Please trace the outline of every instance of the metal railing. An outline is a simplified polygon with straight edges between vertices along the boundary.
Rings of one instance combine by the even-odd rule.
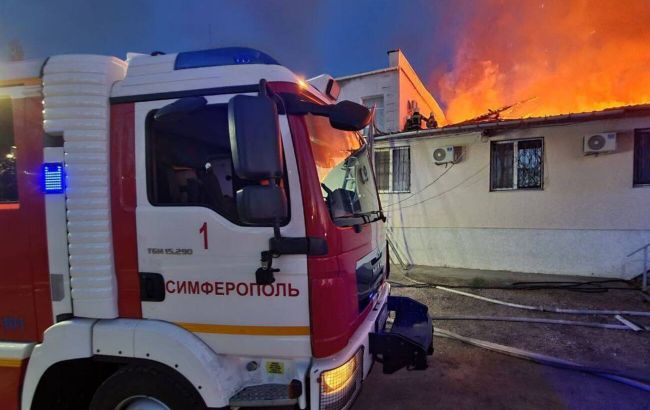
[[[648,267],[649,269],[648,260],[648,250],[650,247],[650,242],[642,247],[634,251],[627,255],[628,258],[639,252],[643,250],[643,262],[642,283],[642,291],[646,292],[648,288]]]

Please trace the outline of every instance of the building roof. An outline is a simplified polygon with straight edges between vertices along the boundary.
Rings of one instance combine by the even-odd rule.
[[[385,68],[364,72],[350,75],[339,77],[338,76],[335,81],[342,82],[361,77],[384,73],[394,71],[396,71],[400,68],[396,67],[387,67],[389,68]]]
[[[388,134],[374,137],[376,141],[396,139],[402,139],[439,136],[450,134],[460,134],[472,132],[482,131],[489,135],[490,132],[503,130],[558,125],[626,117],[650,116],[650,104],[639,104],[618,107],[614,107],[598,111],[585,112],[564,114],[540,117],[534,117],[510,119],[504,119],[492,121],[471,120],[438,128]]]

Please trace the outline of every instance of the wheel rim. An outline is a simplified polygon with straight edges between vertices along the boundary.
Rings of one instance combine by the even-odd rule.
[[[140,395],[142,396],[136,396],[130,397],[124,400],[117,405],[115,410],[171,410],[169,407],[159,400],[155,398],[148,396]]]

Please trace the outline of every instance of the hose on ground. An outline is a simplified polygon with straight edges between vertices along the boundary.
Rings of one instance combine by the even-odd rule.
[[[613,324],[590,322],[566,320],[547,319],[543,318],[519,317],[489,316],[469,315],[436,315],[431,317],[433,320],[470,321],[497,321],[516,322],[533,323],[550,324],[578,326],[609,329],[616,330],[635,330],[628,325],[618,324]],[[650,330],[648,327],[639,325],[640,330]]]
[[[650,380],[644,378],[626,374],[615,370],[605,369],[586,366],[566,360],[546,355],[495,343],[460,335],[445,329],[435,327],[434,330],[434,336],[448,338],[460,341],[478,347],[503,354],[558,368],[580,371],[622,383],[650,393]]]
[[[482,296],[450,288],[445,286],[424,284],[418,283],[411,285],[395,282],[390,282],[392,287],[397,288],[416,288],[439,289],[448,292],[500,305],[526,310],[536,311],[550,313],[556,313],[580,315],[612,315],[641,316],[650,317],[650,311],[607,310],[577,309],[569,309],[553,307],[537,306],[526,305],[502,301],[497,299]]]
[[[535,306],[506,302],[497,299],[484,297],[479,295],[439,286],[434,288],[448,292],[461,295],[488,302],[520,309],[544,312],[583,315],[581,314],[592,315],[615,315],[638,316],[643,316],[650,317],[650,311],[644,311],[612,310],[574,309],[569,309],[553,307]]]
[[[395,283],[396,287],[421,288],[428,288],[440,286],[457,289],[482,289],[505,290],[527,290],[531,291],[538,290],[564,290],[582,293],[604,293],[610,290],[630,291],[639,292],[639,288],[628,287],[602,286],[608,283],[621,283],[629,285],[629,281],[621,279],[609,279],[605,280],[601,280],[580,282],[576,281],[556,281],[534,282],[515,282],[509,285],[501,286],[473,285],[456,285],[437,283],[425,283],[417,282],[415,285]]]

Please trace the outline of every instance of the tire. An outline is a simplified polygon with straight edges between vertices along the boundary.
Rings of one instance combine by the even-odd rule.
[[[128,410],[142,408],[150,409],[191,410],[202,410],[206,408],[201,397],[195,389],[187,380],[162,366],[148,365],[130,365],[119,370],[105,380],[96,391],[89,406],[89,410]],[[148,404],[148,406],[138,406],[138,404]]]

